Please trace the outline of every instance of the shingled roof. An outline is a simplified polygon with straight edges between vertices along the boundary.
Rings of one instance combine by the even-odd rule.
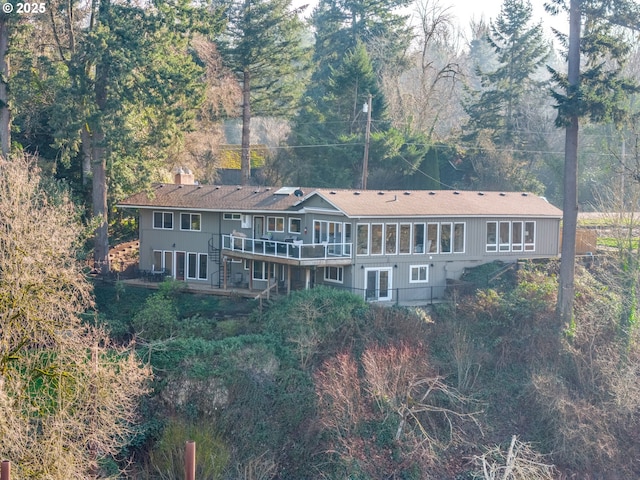
[[[293,194],[294,189],[288,194],[279,194],[277,188],[265,187],[214,185],[198,185],[156,184],[150,192],[142,192],[135,194],[120,202],[117,206],[139,208],[151,207],[156,208],[222,211],[281,211],[289,209],[299,202],[301,198]]]
[[[451,216],[521,216],[562,218],[562,211],[549,203],[543,198],[530,193],[512,192],[488,192],[443,190],[431,191],[391,191],[332,189],[307,189],[238,186],[158,184],[154,186],[151,192],[140,192],[120,202],[117,206],[135,208],[156,208],[241,212],[280,211],[295,210],[305,206],[305,201],[314,196],[319,196],[349,217],[368,217]]]
[[[531,193],[513,192],[492,192],[439,190],[435,191],[414,190],[410,191],[338,190],[318,189],[314,192],[351,217],[383,216],[387,217],[402,216],[422,216],[426,215],[437,216],[541,216],[562,218],[562,212],[543,198]]]

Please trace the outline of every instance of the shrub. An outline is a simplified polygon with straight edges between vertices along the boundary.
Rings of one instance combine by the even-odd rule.
[[[190,441],[196,442],[196,479],[201,480],[215,480],[223,478],[223,473],[227,467],[230,455],[229,448],[214,428],[204,422],[196,424],[189,423],[177,418],[172,418],[167,423],[160,439],[154,446],[149,455],[149,461],[152,472],[152,478],[158,478],[164,480],[171,480],[184,477],[184,458],[185,442]]]

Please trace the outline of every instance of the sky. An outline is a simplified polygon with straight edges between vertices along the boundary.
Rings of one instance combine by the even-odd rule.
[[[458,25],[466,32],[471,20],[480,20],[483,16],[487,20],[495,19],[499,14],[503,0],[430,0],[431,5],[433,1],[436,1],[442,7],[450,6],[452,14],[456,17]],[[544,4],[545,0],[530,0],[533,7],[533,21],[542,20],[547,35],[551,36],[550,26],[552,25],[561,30],[565,30],[564,25],[568,20],[561,17],[555,18],[549,16],[544,10]],[[318,0],[294,0],[293,5],[309,5],[304,14],[309,15]],[[409,11],[410,14],[416,10],[413,7]]]

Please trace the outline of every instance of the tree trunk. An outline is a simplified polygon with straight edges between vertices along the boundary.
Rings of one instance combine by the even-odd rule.
[[[0,12],[0,154],[6,159],[10,151],[10,114],[8,93],[9,69],[9,60],[7,57],[9,42],[9,15],[5,13]]]
[[[87,125],[82,127],[81,134],[81,143],[83,147],[81,151],[82,159],[82,182],[83,186],[87,186],[91,177],[92,168],[91,165],[91,133],[90,133]]]
[[[243,75],[243,94],[242,117],[241,160],[241,185],[250,185],[251,170],[250,157],[250,121],[251,117],[250,106],[250,72],[245,68]]]
[[[102,274],[106,274],[110,271],[109,258],[108,217],[107,190],[108,192],[105,134],[102,122],[102,113],[106,109],[107,95],[107,85],[109,74],[108,59],[100,58],[96,66],[95,101],[99,112],[90,124],[92,174],[92,190],[93,216],[100,220],[94,236],[94,261]],[[101,0],[99,9],[99,17],[102,22],[108,18],[109,0]]]
[[[570,21],[568,71],[570,106],[573,112],[569,124],[566,128],[565,145],[564,184],[562,243],[561,262],[559,276],[559,286],[557,310],[560,319],[566,323],[570,323],[573,318],[573,306],[575,294],[575,246],[578,208],[577,193],[578,138],[579,130],[579,120],[576,114],[577,95],[580,87],[580,53],[581,21],[580,0],[570,0]]]

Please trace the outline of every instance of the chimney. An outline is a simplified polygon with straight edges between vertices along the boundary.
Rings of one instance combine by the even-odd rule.
[[[193,173],[187,168],[179,168],[175,174],[174,179],[174,183],[180,185],[195,185],[194,177]]]

